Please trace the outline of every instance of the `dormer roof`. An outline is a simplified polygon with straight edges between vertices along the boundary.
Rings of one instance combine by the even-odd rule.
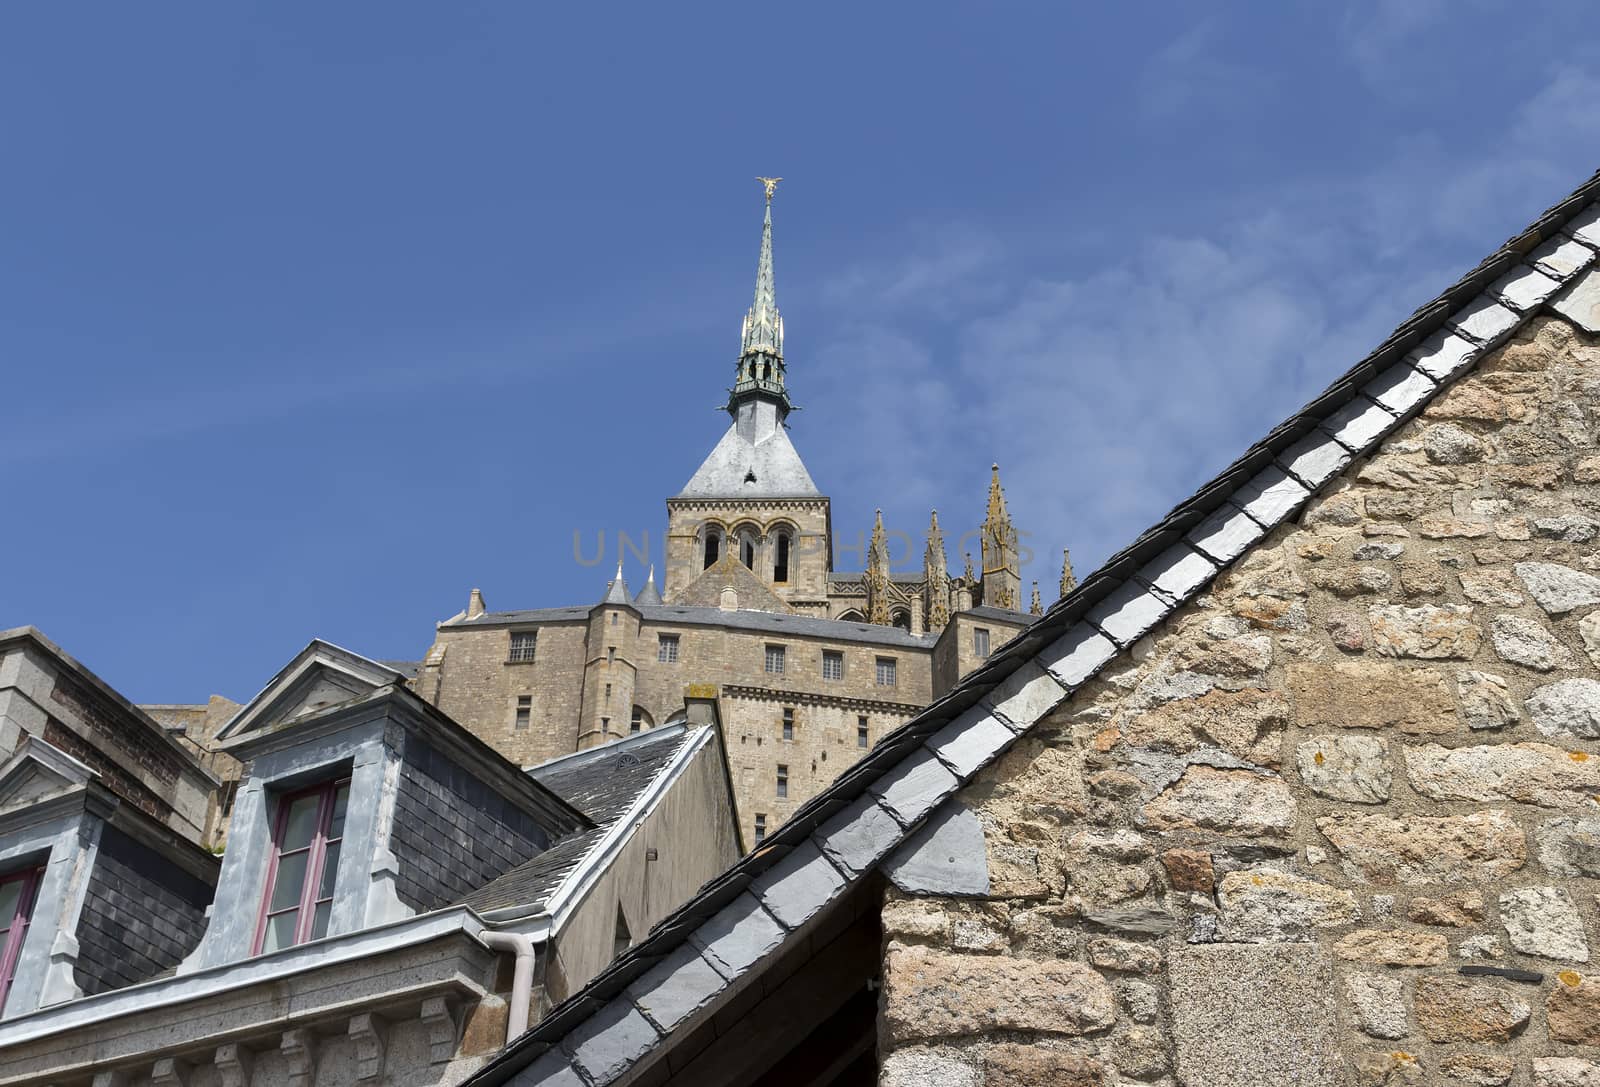
[[[320,639],[315,639],[277,674],[218,731],[217,740],[227,747],[248,733],[269,731],[333,706],[362,699],[380,689],[403,684],[406,678],[395,669]]]

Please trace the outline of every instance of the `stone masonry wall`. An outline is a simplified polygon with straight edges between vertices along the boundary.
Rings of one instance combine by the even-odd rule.
[[[1539,321],[1457,383],[1214,584],[1030,732],[961,794],[984,828],[991,890],[984,899],[888,895],[881,1043],[884,1085],[1181,1084],[1520,1084],[1554,1087],[1600,1084],[1600,553],[1600,345],[1554,319]]]

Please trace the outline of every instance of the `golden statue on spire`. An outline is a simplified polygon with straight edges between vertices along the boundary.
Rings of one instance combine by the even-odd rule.
[[[778,183],[784,179],[780,177],[757,177],[756,179],[764,185],[766,201],[770,203]]]

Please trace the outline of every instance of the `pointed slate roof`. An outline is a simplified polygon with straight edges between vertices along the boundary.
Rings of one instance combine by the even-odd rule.
[[[777,425],[763,435],[747,437],[736,420],[675,498],[723,498],[822,497],[783,426]]]
[[[608,583],[606,594],[602,600],[603,604],[630,604],[631,602],[623,575],[622,563],[619,559],[615,578]]]
[[[646,584],[633,599],[634,605],[663,605],[663,599],[654,580],[654,569],[653,564],[649,569],[649,573]]]
[[[1415,312],[1384,343],[1074,589],[951,691],[881,742],[740,862],[653,929],[648,936],[468,1081],[471,1085],[604,1083],[657,1056],[771,965],[785,961],[810,924],[922,827],[932,813],[1039,720],[1161,621],[1199,594],[1221,571],[1299,510],[1317,491],[1423,408],[1436,394],[1547,307],[1591,333],[1600,334],[1600,173],[1439,296]]]

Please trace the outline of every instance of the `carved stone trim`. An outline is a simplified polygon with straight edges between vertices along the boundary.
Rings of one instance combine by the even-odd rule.
[[[880,713],[910,716],[920,712],[924,707],[919,704],[908,704],[856,697],[812,693],[797,691],[776,691],[763,687],[723,684],[722,689],[723,696],[796,705],[817,705]]]
[[[455,1000],[448,997],[436,996],[427,998],[422,1002],[420,1016],[427,1033],[431,1063],[435,1065],[447,1062],[453,1058],[456,1050],[459,1026],[458,1006]]]
[[[317,1039],[309,1028],[296,1028],[283,1033],[279,1048],[285,1060],[289,1087],[314,1087],[317,1057]]]
[[[111,1069],[95,1073],[91,1082],[91,1087],[125,1087],[133,1081],[133,1075],[126,1069]]]
[[[377,1079],[383,1071],[388,1027],[382,1018],[370,1013],[364,1013],[352,1017],[349,1023],[348,1034],[354,1044],[357,1060],[357,1080],[364,1081]]]
[[[214,1059],[221,1087],[249,1087],[253,1073],[253,1053],[239,1044],[231,1043],[217,1047]]]
[[[151,1074],[151,1087],[187,1087],[189,1075],[189,1066],[185,1062],[172,1058],[164,1058],[155,1062]]]

